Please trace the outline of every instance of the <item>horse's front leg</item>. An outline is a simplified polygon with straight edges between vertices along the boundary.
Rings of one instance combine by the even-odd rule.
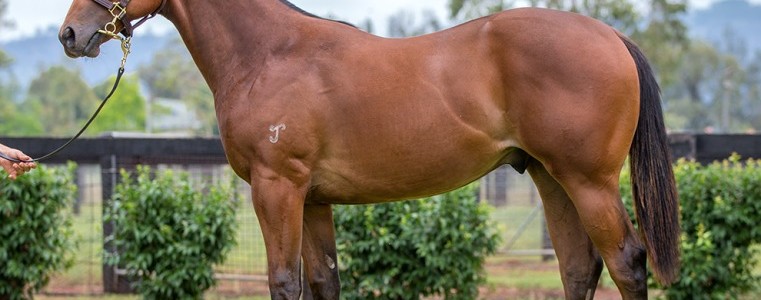
[[[301,295],[300,268],[304,204],[305,195],[307,189],[306,184],[298,184],[285,177],[270,174],[265,176],[253,177],[251,181],[253,202],[263,235],[268,259],[268,275],[271,299],[284,299],[295,300]]]

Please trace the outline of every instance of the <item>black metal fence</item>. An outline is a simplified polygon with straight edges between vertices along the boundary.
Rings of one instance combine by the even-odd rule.
[[[133,170],[137,165],[149,165],[161,168],[179,168],[204,178],[212,178],[223,173],[228,164],[219,138],[157,138],[142,136],[112,136],[81,139],[45,163],[60,164],[72,161],[79,165],[77,178],[80,194],[72,210],[79,216],[76,226],[92,231],[80,239],[79,260],[73,272],[90,282],[79,287],[76,282],[63,282],[67,289],[75,293],[129,292],[129,286],[116,268],[102,263],[102,252],[115,250],[103,237],[111,234],[111,225],[101,221],[103,201],[108,201],[119,179],[119,169]],[[722,159],[736,153],[745,158],[761,158],[761,135],[712,135],[674,134],[669,137],[674,158],[686,157],[704,163]],[[254,240],[260,237],[257,223],[253,214],[253,208],[241,209],[241,231],[250,238],[243,240],[246,245],[239,247],[244,253],[232,254],[234,262],[218,269],[220,279],[243,280],[265,280],[266,262],[261,243]],[[503,206],[517,202],[530,208],[540,202],[527,175],[520,178],[504,167],[484,177],[482,184],[481,197],[496,206]],[[22,150],[31,156],[38,157],[62,144],[66,140],[58,138],[0,138],[2,143]],[[241,182],[241,188],[247,189],[246,183]]]
[[[75,254],[75,266],[60,281],[51,283],[52,293],[97,294],[130,292],[130,283],[122,276],[124,272],[102,261],[103,253],[116,251],[106,237],[112,234],[112,225],[101,218],[106,201],[110,200],[115,187],[121,179],[120,170],[133,171],[137,165],[150,165],[157,169],[180,169],[189,173],[192,179],[203,181],[214,181],[223,176],[231,176],[220,140],[216,138],[154,138],[143,136],[109,136],[97,138],[82,138],[44,164],[64,164],[70,161],[78,164],[76,178],[79,194],[72,208],[74,216],[75,238],[79,246]],[[217,267],[218,277],[239,280],[264,279],[266,264],[263,246],[255,240],[259,231],[250,201],[245,201],[246,209],[241,209],[238,216],[239,230],[245,238],[238,238],[239,246],[227,257],[232,263]],[[32,157],[38,157],[61,145],[66,140],[57,138],[0,138],[1,143],[20,149]],[[248,190],[248,186],[240,180],[240,188]]]

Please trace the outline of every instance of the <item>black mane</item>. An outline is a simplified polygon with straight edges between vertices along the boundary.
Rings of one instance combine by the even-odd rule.
[[[287,0],[280,0],[282,3],[294,10],[306,16],[308,16],[314,18],[326,20],[341,23],[352,27],[357,28],[356,26],[350,23],[343,21],[334,20],[325,18],[315,15],[300,8]]]

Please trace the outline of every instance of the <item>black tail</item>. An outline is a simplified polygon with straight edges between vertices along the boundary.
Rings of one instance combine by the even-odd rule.
[[[647,59],[637,45],[627,38],[620,36],[637,65],[640,87],[640,111],[638,123],[630,151],[631,179],[634,200],[639,230],[646,246],[651,267],[657,280],[664,285],[668,285],[676,281],[679,271],[679,246],[680,236],[678,196],[670,158],[670,153],[661,105],[660,90]]]

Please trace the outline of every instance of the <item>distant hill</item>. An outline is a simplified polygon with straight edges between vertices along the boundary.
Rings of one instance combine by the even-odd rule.
[[[706,9],[691,11],[685,20],[690,32],[691,36],[705,39],[712,42],[720,42],[729,29],[737,36],[745,40],[751,53],[754,51],[761,51],[761,34],[758,33],[761,28],[761,5],[748,3],[746,0],[725,0],[714,4]]]
[[[118,41],[111,41],[101,46],[101,55],[94,59],[89,58],[71,59],[64,54],[63,49],[57,38],[57,28],[50,27],[46,30],[37,32],[34,36],[1,43],[0,46],[14,61],[11,67],[11,71],[24,90],[37,75],[51,66],[56,65],[62,65],[71,66],[78,69],[85,80],[92,85],[99,84],[111,76],[115,75],[121,60],[122,54]],[[132,42],[132,52],[129,57],[126,68],[126,72],[136,71],[139,66],[150,62],[156,52],[161,50],[169,40],[179,37],[176,31],[163,36],[152,34],[146,34],[135,37]]]

